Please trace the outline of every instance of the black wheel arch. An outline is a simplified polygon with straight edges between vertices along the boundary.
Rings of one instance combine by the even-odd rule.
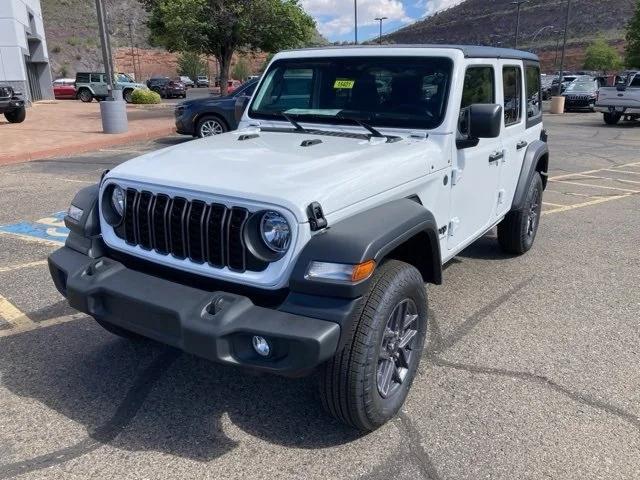
[[[312,238],[301,252],[292,273],[289,284],[292,292],[342,298],[356,298],[362,296],[369,287],[370,278],[354,284],[308,279],[306,275],[309,264],[313,261],[347,264],[356,264],[374,259],[378,265],[386,259],[394,259],[403,261],[416,267],[422,275],[426,283],[442,284],[442,271],[438,227],[434,215],[417,201],[407,198],[392,201],[365,211],[332,225],[328,229]]]
[[[536,140],[529,145],[525,154],[522,167],[514,195],[511,211],[519,210],[524,207],[529,186],[535,173],[539,173],[542,177],[543,189],[546,189],[547,183],[547,176],[549,165],[549,151],[547,143],[540,140]]]

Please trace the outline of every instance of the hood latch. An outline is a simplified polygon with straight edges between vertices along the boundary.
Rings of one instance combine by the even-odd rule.
[[[321,205],[317,202],[312,202],[307,209],[310,227],[311,231],[318,231],[328,227],[328,223],[325,218]]]

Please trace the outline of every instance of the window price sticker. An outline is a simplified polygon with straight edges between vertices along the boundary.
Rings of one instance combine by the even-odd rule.
[[[353,89],[355,82],[354,80],[342,79],[336,79],[334,85],[334,89]]]

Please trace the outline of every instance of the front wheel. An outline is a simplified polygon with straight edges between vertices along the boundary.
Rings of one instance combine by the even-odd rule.
[[[604,113],[604,122],[608,125],[614,125],[618,124],[618,123],[622,117],[623,116],[619,113]]]
[[[124,91],[123,97],[125,101],[125,102],[129,104],[133,102],[133,100],[132,96],[133,90],[129,90],[131,89]]]
[[[413,266],[393,259],[382,264],[374,274],[369,291],[363,299],[363,306],[355,320],[344,349],[323,365],[320,377],[320,394],[324,408],[337,419],[361,431],[373,431],[394,417],[404,403],[417,371],[424,346],[427,326],[427,298],[422,276]]]
[[[212,116],[204,116],[198,123],[196,131],[198,137],[202,138],[216,135],[224,133],[227,131],[227,127],[219,118]]]
[[[21,123],[25,120],[26,116],[26,108],[23,106],[19,108],[11,111],[9,111],[4,113],[5,117],[9,123]]]
[[[533,245],[538,229],[542,206],[543,190],[543,184],[540,174],[536,172],[529,186],[525,206],[521,209],[509,212],[498,226],[498,240],[500,245],[505,252],[518,255],[526,253]]]
[[[78,93],[78,97],[83,103],[88,103],[92,102],[93,98],[92,92],[87,89],[83,89]]]

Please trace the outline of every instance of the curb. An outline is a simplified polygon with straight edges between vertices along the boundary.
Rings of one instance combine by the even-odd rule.
[[[50,158],[58,156],[73,155],[108,147],[127,144],[143,140],[152,140],[176,133],[174,125],[141,132],[120,134],[106,135],[104,139],[100,139],[57,147],[14,154],[6,155],[0,154],[0,165],[6,165],[10,164]]]

